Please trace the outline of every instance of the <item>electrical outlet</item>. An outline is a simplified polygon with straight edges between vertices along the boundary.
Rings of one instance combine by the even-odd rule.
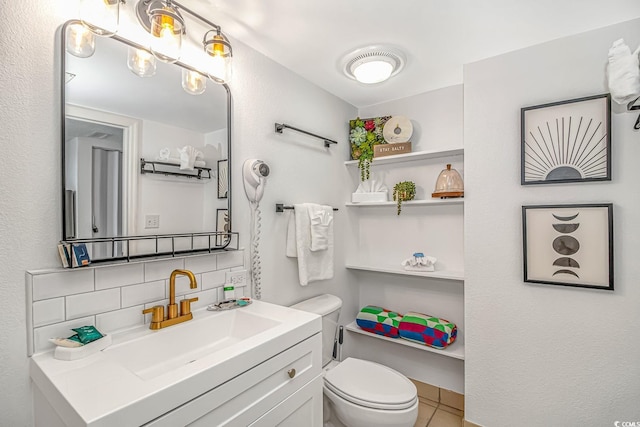
[[[226,272],[225,278],[227,284],[233,284],[235,288],[242,287],[247,285],[247,270],[240,270],[238,271]]]
[[[150,214],[152,215],[145,215],[145,229],[159,228],[159,215],[155,214]]]

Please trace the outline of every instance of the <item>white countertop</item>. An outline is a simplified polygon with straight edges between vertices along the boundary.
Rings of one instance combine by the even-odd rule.
[[[109,355],[109,349],[76,361],[64,361],[55,359],[52,352],[38,354],[31,357],[30,368],[31,378],[68,426],[98,426],[110,427],[139,426],[206,392],[244,372],[252,367],[315,334],[321,332],[321,318],[314,314],[255,300],[250,306],[236,309],[271,318],[281,322],[276,326],[217,352],[199,358],[192,362],[146,380],[140,377]],[[194,320],[152,332],[147,325],[114,335],[112,348],[150,334],[160,334],[171,329],[186,328],[193,322],[216,320],[211,316],[220,316],[225,312],[213,312],[202,309],[194,312]]]

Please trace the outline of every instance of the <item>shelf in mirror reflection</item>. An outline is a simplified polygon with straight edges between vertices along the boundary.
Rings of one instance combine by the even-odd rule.
[[[434,199],[418,200],[402,201],[402,207],[413,206],[427,206],[450,205],[460,205],[464,204],[464,199],[460,198],[452,198],[448,199]],[[356,203],[350,202],[345,203],[345,206],[350,207],[397,207],[397,201],[387,201],[385,202],[360,202]]]
[[[364,263],[356,263],[348,262],[344,265],[347,269],[365,271],[376,272],[400,275],[420,277],[456,281],[464,281],[464,272],[462,271],[438,270],[431,272],[414,271],[406,270],[401,266],[388,265],[380,264],[372,265]]]

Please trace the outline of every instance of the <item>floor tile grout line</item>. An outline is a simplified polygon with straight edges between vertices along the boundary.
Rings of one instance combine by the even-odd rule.
[[[431,416],[427,422],[426,426],[424,427],[428,427],[436,413],[440,405],[439,401],[436,407],[435,406],[435,411],[433,412]]]

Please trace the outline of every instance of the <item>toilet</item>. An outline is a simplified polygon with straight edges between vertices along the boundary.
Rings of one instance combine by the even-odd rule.
[[[408,378],[393,369],[377,363],[355,358],[348,358],[341,362],[332,359],[334,340],[338,325],[338,319],[342,303],[341,299],[333,295],[325,294],[294,304],[292,308],[317,314],[322,316],[322,359],[324,374],[324,396],[323,415],[325,427],[413,427],[418,415],[418,400],[416,387]]]

